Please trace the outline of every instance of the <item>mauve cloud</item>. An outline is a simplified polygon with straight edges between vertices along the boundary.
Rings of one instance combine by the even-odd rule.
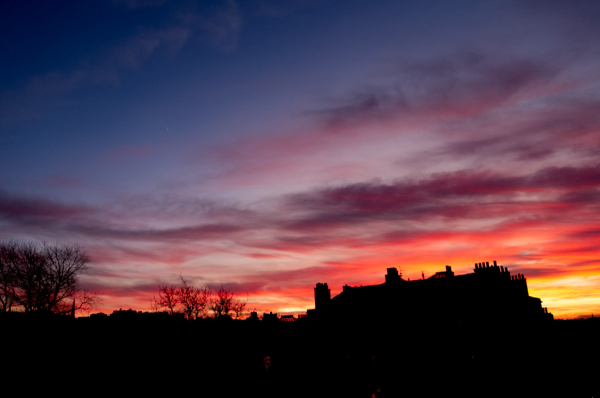
[[[409,117],[472,117],[525,96],[527,92],[545,85],[557,74],[557,70],[549,63],[524,59],[496,59],[483,53],[468,52],[451,55],[444,58],[410,62],[404,61],[395,67],[395,82],[383,87],[373,87],[352,93],[346,100],[339,100],[341,104],[306,112],[324,120],[330,126],[338,128]]]
[[[88,236],[105,237],[110,237],[119,240],[128,240],[157,241],[161,242],[173,240],[197,240],[218,239],[230,236],[237,232],[243,231],[245,229],[236,225],[216,224],[208,224],[206,225],[192,226],[176,228],[160,229],[151,228],[137,229],[122,229],[98,227],[83,225],[74,227],[73,229]]]
[[[0,217],[11,220],[24,222],[30,220],[47,220],[63,218],[73,218],[97,212],[93,207],[85,205],[72,205],[34,197],[29,198],[16,196],[0,192]]]
[[[303,230],[314,228],[329,228],[335,225],[350,224],[380,220],[403,219],[421,220],[432,216],[453,217],[488,217],[493,214],[494,209],[499,207],[517,212],[520,204],[525,210],[530,210],[531,198],[523,200],[518,196],[523,194],[554,195],[559,192],[561,196],[549,199],[559,204],[561,198],[585,190],[592,189],[587,195],[593,199],[595,190],[600,187],[600,165],[595,164],[585,167],[553,167],[542,169],[530,176],[513,176],[487,171],[463,171],[451,173],[438,173],[421,180],[402,180],[391,184],[375,183],[361,183],[292,195],[287,200],[291,205],[308,212],[308,216],[300,217],[287,226],[292,229]],[[542,205],[548,201],[548,197],[539,200],[535,205]]]
[[[436,159],[443,162],[462,158],[475,159],[490,164],[501,161],[506,164],[515,161],[520,161],[525,165],[558,155],[553,157],[560,162],[564,162],[565,155],[571,158],[575,153],[578,158],[596,159],[600,145],[600,139],[596,133],[600,127],[600,98],[593,96],[583,99],[575,87],[574,92],[559,93],[538,101],[533,109],[528,109],[533,105],[528,103],[526,111],[519,106],[483,116],[458,120],[447,123],[439,130],[438,134],[457,138],[442,141],[438,148],[434,148],[426,152],[412,155],[414,159]]]

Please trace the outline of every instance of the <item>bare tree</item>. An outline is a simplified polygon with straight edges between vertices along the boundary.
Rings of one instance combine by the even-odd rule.
[[[0,243],[0,293],[3,311],[9,311],[16,307],[26,312],[39,311],[45,311],[62,314],[70,312],[73,308],[73,302],[75,301],[75,309],[88,309],[96,305],[97,299],[95,295],[85,292],[80,285],[79,280],[80,275],[87,270],[89,259],[79,245],[50,245],[43,243],[9,241]]]
[[[232,310],[235,315],[235,319],[239,319],[240,318],[244,315],[246,306],[248,301],[248,295],[245,300],[234,298],[232,309]]]
[[[221,318],[221,317],[234,315],[236,319],[242,316],[248,300],[241,300],[236,297],[233,292],[225,289],[222,285],[216,293],[216,296],[210,300],[210,310],[212,311],[215,318]]]
[[[156,296],[155,296],[152,304],[152,308],[157,311],[161,309],[165,309],[171,315],[178,312],[179,302],[177,291],[178,289],[173,286],[159,286],[159,296],[157,301]]]
[[[84,252],[80,246],[56,246],[48,245],[44,243],[42,247],[42,254],[46,259],[46,263],[49,276],[46,281],[47,299],[46,309],[56,312],[65,313],[72,309],[71,298],[76,302],[75,309],[86,309],[94,305],[97,300],[95,296],[83,290],[81,286],[78,278],[80,274],[88,270],[89,257]]]
[[[159,286],[158,299],[155,295],[151,307],[155,311],[165,310],[170,314],[179,313],[183,313],[186,319],[192,320],[202,317],[206,314],[206,309],[210,310],[215,318],[219,318],[227,316],[232,316],[238,319],[243,316],[246,305],[248,300],[242,300],[236,297],[234,293],[221,287],[216,293],[216,296],[211,296],[210,290],[206,288],[197,288],[189,284],[187,280],[180,275],[181,282],[181,286]]]
[[[155,295],[151,308],[156,311],[163,309],[167,311],[171,315],[175,313],[183,313],[186,319],[192,320],[201,317],[205,314],[206,308],[209,301],[210,291],[205,288],[197,288],[189,284],[186,279],[181,276],[180,277],[182,283],[181,286],[159,286],[159,291],[158,300]]]
[[[0,312],[8,312],[12,310],[13,304],[12,297],[14,277],[16,267],[15,266],[18,262],[16,257],[16,253],[13,242],[5,242],[0,245]]]
[[[205,288],[196,288],[190,285],[188,285],[187,280],[180,276],[183,285],[178,290],[178,297],[182,310],[187,320],[195,319],[204,316],[210,295],[210,291]]]

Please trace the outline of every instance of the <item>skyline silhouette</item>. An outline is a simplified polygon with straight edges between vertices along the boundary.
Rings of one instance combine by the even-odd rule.
[[[454,275],[450,268],[428,279],[406,281],[391,267],[383,284],[348,288],[338,296],[331,298],[324,283],[318,283],[315,292],[316,309],[298,317],[266,313],[259,319],[255,311],[245,320],[235,320],[228,316],[188,319],[181,313],[117,310],[108,315],[101,313],[79,318],[45,312],[0,312],[0,327],[10,343],[3,352],[12,362],[2,374],[14,383],[38,380],[29,390],[52,392],[65,387],[60,383],[39,384],[39,380],[57,380],[69,368],[70,388],[84,390],[93,387],[97,393],[124,391],[151,393],[161,391],[219,397],[305,397],[351,397],[362,398],[460,396],[466,397],[501,396],[590,397],[600,392],[596,380],[600,347],[596,342],[600,326],[600,319],[556,320],[540,306],[540,300],[527,295],[525,277],[513,276],[496,266],[479,263],[474,274]],[[378,303],[382,308],[365,313],[355,299],[358,295],[368,307]],[[398,306],[390,293],[398,294],[404,305]]]

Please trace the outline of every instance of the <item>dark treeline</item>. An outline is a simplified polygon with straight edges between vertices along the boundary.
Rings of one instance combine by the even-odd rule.
[[[164,391],[177,394],[212,397],[428,397],[450,396],[473,397],[592,397],[599,393],[597,385],[600,323],[597,319],[535,323],[446,324],[430,321],[407,325],[400,320],[387,319],[366,323],[357,318],[333,321],[303,318],[292,322],[263,319],[233,320],[229,318],[185,320],[183,316],[118,310],[114,315],[75,319],[59,316],[28,316],[24,314],[1,314],[0,321],[9,352],[3,358],[11,358],[9,370],[2,373],[6,380],[37,379],[42,375],[52,381],[45,388],[77,388],[80,392],[137,393]]]

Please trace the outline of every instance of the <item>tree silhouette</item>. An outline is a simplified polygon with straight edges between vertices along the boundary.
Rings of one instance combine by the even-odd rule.
[[[0,243],[0,311],[6,312],[14,309],[26,312],[43,311],[64,314],[76,309],[88,309],[94,306],[98,300],[96,296],[83,290],[79,282],[79,276],[87,270],[89,259],[80,246],[74,245],[49,245],[45,243],[39,244],[32,242],[7,241]]]
[[[225,289],[222,285],[216,293],[216,297],[211,298],[210,303],[210,310],[212,311],[215,318],[219,318],[234,315],[236,319],[242,316],[247,303],[247,299],[245,300],[238,299],[233,292]]]
[[[155,296],[151,306],[153,310],[158,311],[162,309],[166,310],[170,314],[179,313],[183,313],[186,319],[192,320],[201,317],[205,314],[206,308],[209,301],[210,291],[205,288],[197,288],[189,284],[187,280],[180,275],[181,282],[181,286],[159,286],[158,300]]]
[[[178,300],[186,319],[195,319],[204,316],[210,295],[210,291],[205,288],[196,288],[190,285],[188,285],[187,280],[180,276],[183,285],[178,290]]]
[[[153,302],[151,306],[153,310],[158,311],[162,309],[166,310],[171,316],[178,311],[179,302],[177,295],[177,288],[173,286],[159,286],[159,296],[157,300],[155,295]]]
[[[6,242],[1,244],[0,245],[0,312],[7,312],[11,311],[14,304],[11,293],[14,289],[13,286],[15,275],[15,270],[18,263],[18,257],[14,248],[14,242]]]

